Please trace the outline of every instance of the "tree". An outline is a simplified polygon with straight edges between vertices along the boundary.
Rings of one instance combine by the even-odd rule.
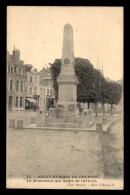
[[[122,89],[121,85],[118,84],[114,82],[107,82],[106,85],[106,96],[107,98],[106,103],[109,103],[111,106],[111,114],[113,114],[113,104],[117,105],[119,102],[121,98],[121,95]]]
[[[58,89],[57,78],[59,75],[61,68],[61,60],[60,59],[56,59],[53,64],[50,64],[50,69],[53,82],[53,85],[55,93],[55,98],[57,102],[58,99]]]
[[[98,114],[97,109],[97,103],[102,101],[103,97],[104,86],[105,84],[105,80],[103,76],[99,70],[95,69],[94,70],[94,82],[92,86],[91,86],[93,89],[93,98],[91,102],[94,103],[95,103],[95,112],[96,118]]]
[[[75,73],[78,78],[79,82],[77,88],[77,101],[79,102],[83,102],[83,103],[87,102],[88,103],[88,107],[89,107],[89,103],[92,101],[93,97],[92,90],[93,90],[91,86],[93,85],[94,80],[93,69],[94,69],[92,64],[86,59],[79,58],[75,58]]]
[[[107,97],[108,99],[107,94],[107,82],[104,78],[103,84],[102,82],[101,95],[101,100],[102,108],[103,116],[105,116],[105,104],[107,101]]]

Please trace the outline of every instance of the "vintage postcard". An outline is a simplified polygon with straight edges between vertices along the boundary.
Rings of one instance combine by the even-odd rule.
[[[123,115],[123,11],[123,7],[100,7],[91,6],[87,7],[59,6],[7,6],[7,41],[6,74],[7,83],[6,90],[7,117],[6,140],[6,188],[49,189],[63,189],[124,190],[124,138]]]

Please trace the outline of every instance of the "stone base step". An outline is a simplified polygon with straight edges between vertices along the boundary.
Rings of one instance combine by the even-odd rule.
[[[46,127],[51,127],[64,128],[80,128],[80,124],[78,123],[47,123],[43,126]]]
[[[45,123],[43,122],[38,122],[40,123],[36,123],[36,127],[45,127]]]
[[[81,131],[96,131],[96,127],[88,128],[67,128],[53,127],[45,127],[43,126],[39,127],[41,126],[37,127],[35,125],[35,127],[31,125],[28,125],[24,126],[24,129],[29,130],[51,130],[66,131],[78,131],[76,132]]]
[[[41,123],[36,123],[36,127],[55,127],[60,128],[58,127],[63,128],[90,128],[94,126],[96,124],[93,122],[91,122],[88,124],[72,123],[49,123],[39,122]]]
[[[93,127],[95,124],[95,122],[90,122],[89,125],[89,127]]]
[[[46,118],[45,121],[45,123],[54,123],[54,119],[52,118]]]
[[[83,128],[91,128],[96,125],[95,124],[94,122],[89,122],[89,124],[81,124],[80,127]]]
[[[81,121],[81,119],[79,118],[66,118],[68,119],[64,118],[54,118],[56,119],[52,118],[46,118],[46,123],[80,123]]]
[[[63,119],[65,118],[62,119],[59,118],[55,119],[55,122],[58,123],[80,123],[81,121],[81,119],[79,118],[69,118],[65,119],[67,118]]]

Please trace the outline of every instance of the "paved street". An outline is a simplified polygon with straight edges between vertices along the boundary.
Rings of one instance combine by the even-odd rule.
[[[124,150],[123,129],[123,121],[121,120],[117,120],[119,121],[114,124],[113,124],[110,130],[107,134],[105,133],[103,133],[101,137],[102,137],[102,150],[104,166],[104,173],[105,177],[110,178],[112,177],[117,178],[122,178],[123,176],[123,163],[124,159],[123,158],[124,154],[123,150]]]
[[[44,175],[95,175],[109,177],[121,177],[123,174],[123,144],[122,135],[123,129],[121,120],[113,125],[108,133],[102,132],[101,134],[96,132],[82,132],[66,131],[44,130],[23,130],[7,129],[7,174],[10,178],[14,178],[25,177],[30,174],[31,176]]]

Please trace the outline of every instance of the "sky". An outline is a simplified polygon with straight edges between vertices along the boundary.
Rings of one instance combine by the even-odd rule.
[[[7,11],[7,49],[11,55],[13,48],[20,49],[20,59],[25,61],[23,62],[27,64],[31,64],[40,71],[44,66],[49,63],[53,63],[55,59],[60,58],[61,60],[62,52],[63,32],[64,24],[69,23],[73,26],[74,48],[74,57],[88,58],[95,68],[102,69],[102,64],[103,66],[104,76],[109,78],[113,80],[118,80],[123,78],[123,7],[70,7],[62,6],[64,7],[48,6],[8,6]]]

